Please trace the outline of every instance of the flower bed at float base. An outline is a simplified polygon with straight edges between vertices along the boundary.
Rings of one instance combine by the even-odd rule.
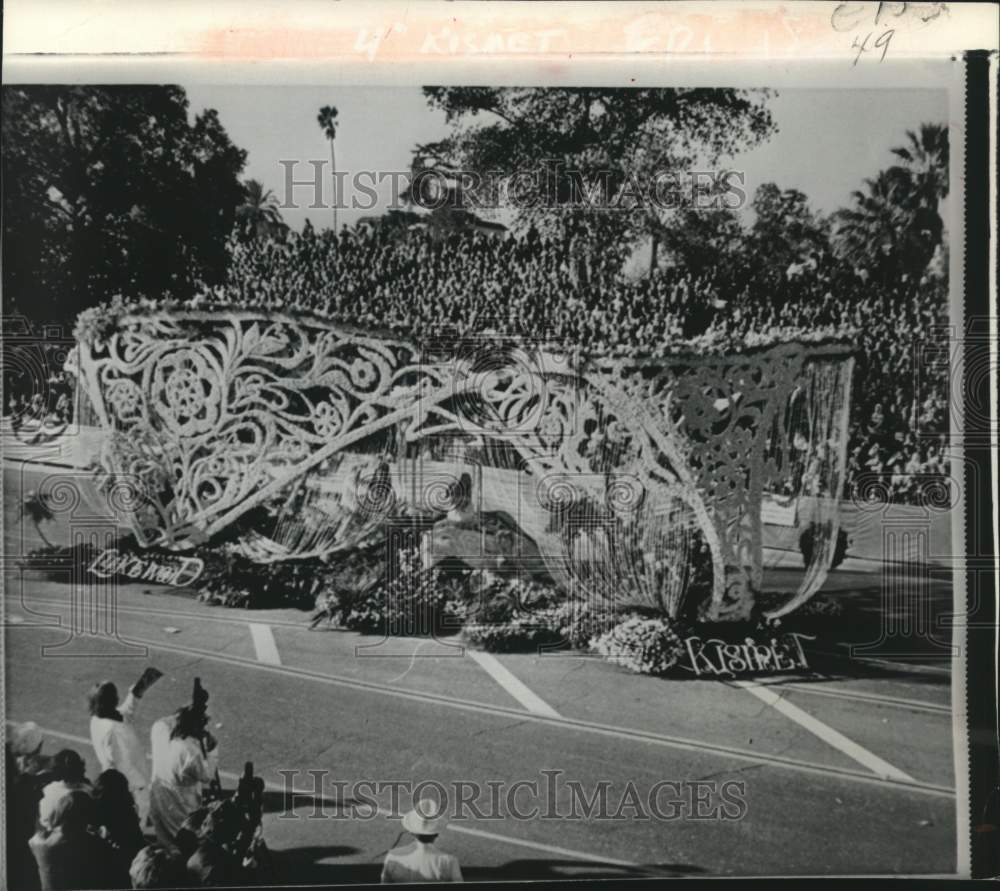
[[[569,648],[589,653],[636,673],[665,677],[726,677],[807,670],[809,666],[803,642],[816,638],[807,632],[809,618],[825,621],[843,612],[836,601],[819,598],[799,610],[806,623],[787,624],[761,620],[739,623],[690,623],[635,609],[613,610],[605,602],[596,605],[566,598],[554,587],[523,576],[483,570],[422,569],[415,551],[402,551],[391,580],[382,579],[363,593],[342,597],[338,605],[342,626],[368,634],[391,635],[417,635],[459,633],[464,642],[492,652],[549,652]]]
[[[423,567],[418,548],[402,548],[387,566],[384,544],[340,555],[336,561],[310,560],[257,564],[241,556],[225,545],[206,545],[185,553],[139,548],[127,537],[104,551],[89,545],[42,549],[29,555],[21,565],[58,581],[89,576],[125,583],[163,584],[193,592],[201,602],[245,608],[292,607],[306,610],[326,604],[341,627],[371,636],[442,636],[459,634],[464,642],[491,652],[540,652],[570,649],[600,657],[631,672],[662,677],[721,677],[807,670],[809,664],[802,644],[849,619],[841,603],[823,595],[808,602],[782,625],[776,622],[704,623],[675,620],[649,610],[621,609],[569,599],[553,585],[522,574],[449,566]]]
[[[71,546],[61,545],[50,545],[31,551],[17,562],[23,570],[40,574],[45,579],[55,581],[67,581],[71,579],[109,579],[120,584],[145,583],[184,589],[193,588],[205,574],[206,566],[219,564],[223,559],[215,551],[207,549],[199,554],[169,552],[161,549],[138,549],[130,536],[115,540],[113,547],[101,548],[90,542],[80,542]]]
[[[119,538],[111,548],[99,548],[88,542],[69,546],[48,546],[31,552],[19,561],[20,567],[51,581],[66,582],[72,579],[108,580],[118,584],[138,584],[168,586],[180,593],[188,592],[204,602],[228,606],[257,608],[280,607],[310,608],[315,600],[314,587],[316,576],[293,564],[257,564],[217,547],[203,546],[187,552],[174,552],[159,548],[139,548],[131,537]]]

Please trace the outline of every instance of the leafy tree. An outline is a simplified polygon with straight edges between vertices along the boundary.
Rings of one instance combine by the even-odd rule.
[[[807,196],[797,189],[781,190],[775,183],[763,183],[756,191],[751,205],[755,218],[750,230],[748,249],[758,260],[784,272],[789,266],[824,256],[830,249],[828,224],[810,209]]]
[[[443,183],[460,205],[475,210],[496,201],[495,182],[518,175],[511,183],[518,225],[533,224],[541,228],[553,221],[553,209],[572,210],[571,215],[589,215],[592,207],[609,208],[608,223],[625,240],[662,237],[685,204],[682,197],[675,207],[663,207],[665,196],[654,192],[657,175],[670,174],[681,180],[691,170],[711,171],[718,161],[763,141],[775,130],[764,91],[700,88],[696,89],[427,87],[423,91],[431,107],[443,110],[453,130],[447,138],[415,147],[412,164],[415,182]],[[419,203],[424,196],[418,186],[411,197]]]
[[[226,242],[244,193],[238,177],[245,163],[245,152],[232,144],[212,109],[189,120],[186,93],[176,86],[21,86],[4,88],[2,113],[4,194],[4,291],[14,310],[47,321],[70,320],[84,308],[118,293],[128,297],[188,296],[203,284],[222,281],[227,263]]]
[[[733,210],[723,209],[707,211],[688,209],[679,214],[675,225],[665,231],[662,242],[666,253],[676,265],[697,276],[711,270],[723,275],[742,259],[746,235],[739,218]]]
[[[244,233],[253,238],[264,238],[281,236],[289,228],[283,221],[276,198],[270,189],[266,190],[258,180],[250,179],[244,185],[245,196],[243,203],[236,209],[236,218]]]

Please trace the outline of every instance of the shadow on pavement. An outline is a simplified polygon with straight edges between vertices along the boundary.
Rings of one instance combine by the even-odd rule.
[[[925,657],[921,658],[915,670],[902,665],[896,666],[880,663],[868,658],[860,657],[855,658],[847,653],[833,655],[823,654],[813,652],[808,654],[811,667],[823,674],[811,673],[804,673],[793,678],[789,676],[788,681],[813,683],[853,679],[890,680],[903,680],[916,685],[950,688],[951,682],[950,674],[947,670],[933,671],[919,670],[924,666],[931,665],[947,669],[948,661],[931,662]]]
[[[586,862],[578,860],[531,860],[512,860],[498,867],[463,867],[463,877],[469,881],[512,880],[581,879],[616,879],[670,877],[703,874],[706,870],[692,864],[652,864],[637,868]]]
[[[356,847],[342,845],[327,845],[285,849],[271,852],[271,859],[277,883],[302,885],[319,884],[353,884],[380,883],[381,863],[359,864],[341,864],[324,862],[335,858],[349,856],[360,852]]]
[[[316,818],[329,817],[347,808],[359,807],[370,809],[371,801],[364,801],[349,797],[341,799],[312,795],[306,792],[296,792],[291,795],[267,789],[263,796],[262,802],[264,814],[280,814],[293,810],[296,817],[289,816],[288,819],[309,819],[311,814],[315,814]]]
[[[703,868],[690,864],[653,864],[640,868],[632,868],[573,860],[552,860],[527,859],[509,861],[499,866],[489,867],[462,866],[464,880],[481,882],[498,881],[589,879],[634,879],[662,877],[677,877],[705,873]],[[289,884],[325,884],[330,885],[379,883],[384,855],[379,856],[370,863],[347,863],[341,864],[325,862],[334,858],[357,853],[357,848],[333,845],[295,848],[271,852],[278,881]]]

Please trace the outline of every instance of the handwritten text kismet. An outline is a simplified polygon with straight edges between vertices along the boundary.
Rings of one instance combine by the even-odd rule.
[[[204,562],[198,557],[185,557],[158,559],[151,557],[142,557],[132,554],[119,554],[118,549],[108,549],[101,553],[87,568],[90,572],[101,578],[122,576],[128,578],[179,587],[184,587],[196,582],[204,568]]]
[[[741,645],[717,639],[703,639],[697,636],[689,636],[685,641],[687,664],[682,666],[700,676],[718,676],[751,673],[792,671],[808,668],[807,658],[801,644],[801,639],[812,640],[814,636],[791,632],[772,638],[766,643],[759,643],[748,637]]]

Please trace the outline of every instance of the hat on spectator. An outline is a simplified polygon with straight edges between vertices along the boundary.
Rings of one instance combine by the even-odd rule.
[[[16,726],[12,734],[11,747],[13,755],[26,755],[33,754],[39,750],[44,740],[43,734],[37,724],[33,722],[26,722]]]
[[[415,835],[437,835],[446,822],[441,813],[441,809],[433,800],[426,798],[420,800],[413,810],[404,815],[402,819],[403,829]]]

